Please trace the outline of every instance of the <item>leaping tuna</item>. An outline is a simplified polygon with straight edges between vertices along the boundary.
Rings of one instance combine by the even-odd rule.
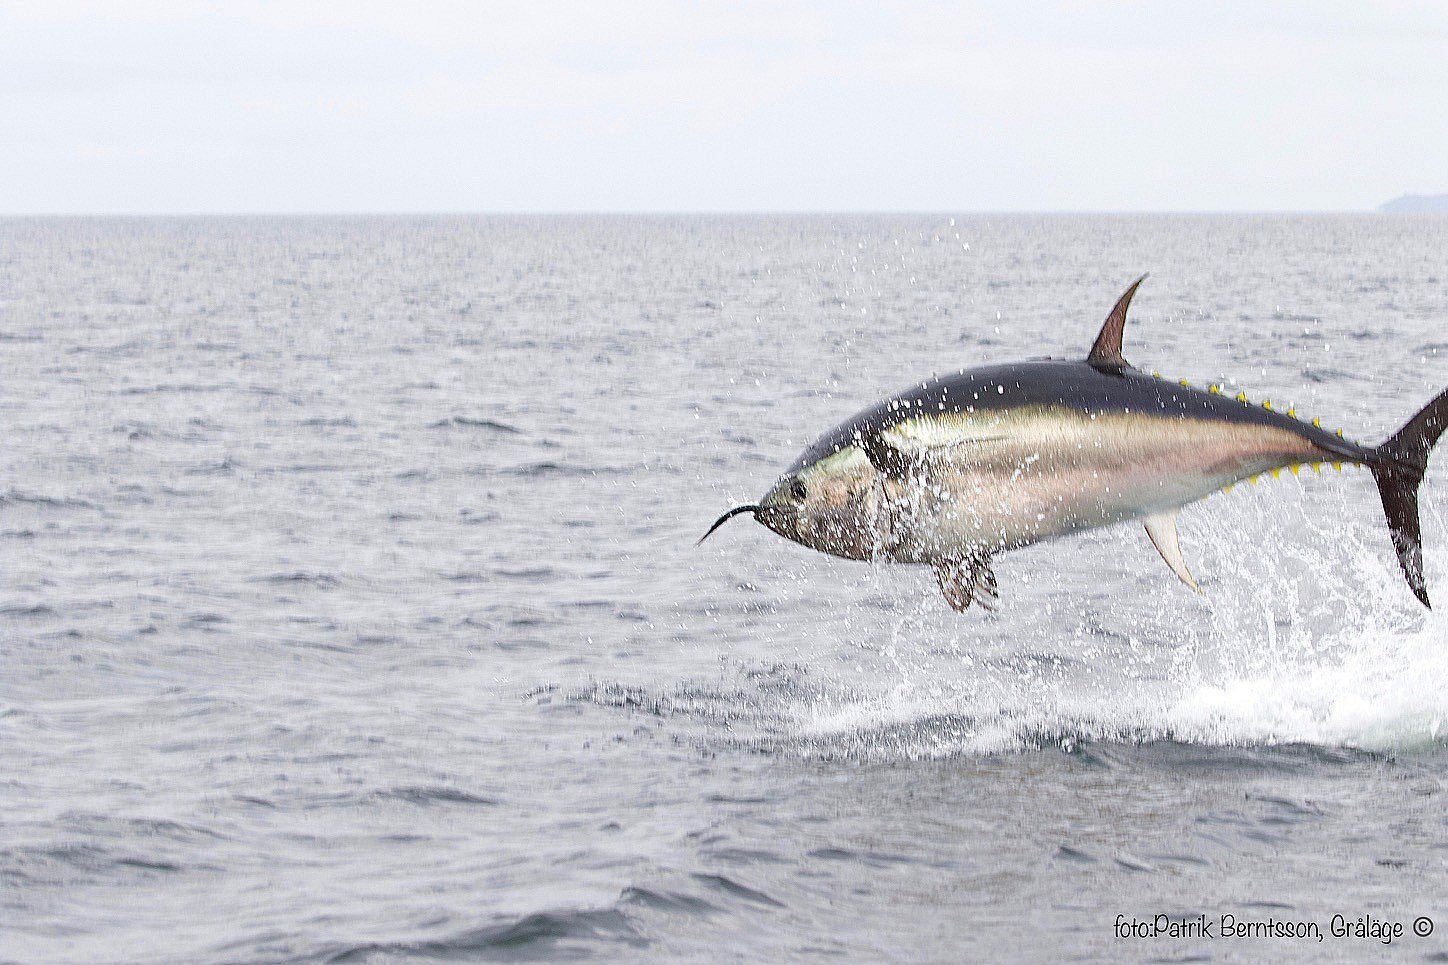
[[[1247,478],[1324,463],[1362,465],[1374,473],[1401,570],[1417,599],[1430,606],[1423,573],[1418,498],[1430,451],[1448,424],[1448,390],[1438,396],[1379,447],[1362,445],[1264,403],[1143,373],[1125,360],[1121,342],[1129,306],[1143,275],[1119,297],[1085,361],[1041,360],[978,367],[921,383],[865,409],[819,438],[801,454],[759,503],[735,507],[718,518],[699,543],[735,515],[748,513],[773,532],[813,549],[850,560],[879,560],[932,566],[946,601],[959,612],[976,602],[990,610],[999,596],[991,559],[999,552],[1114,523],[1142,518],[1148,535],[1170,569],[1190,588],[1201,592],[1183,558],[1176,529],[1179,509]]]

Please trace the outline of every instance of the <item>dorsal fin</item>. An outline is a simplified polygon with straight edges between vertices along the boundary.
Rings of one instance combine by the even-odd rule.
[[[1131,301],[1137,289],[1147,276],[1143,275],[1130,285],[1120,297],[1108,316],[1088,356],[1087,363],[1102,367],[1121,368],[1130,367],[1122,352],[1122,337],[1128,309]]]

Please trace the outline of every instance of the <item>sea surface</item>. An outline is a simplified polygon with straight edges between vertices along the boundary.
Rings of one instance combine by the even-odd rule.
[[[1448,960],[1448,455],[1440,454],[1422,490],[1428,581],[1440,610],[1420,608],[1397,571],[1372,478],[1353,468],[1244,484],[1183,511],[1182,545],[1206,595],[1181,587],[1135,524],[1002,555],[998,611],[952,612],[927,570],[849,563],[809,552],[742,518],[694,547],[720,511],[760,496],[810,439],[874,400],[939,372],[1033,356],[1082,357],[1117,294],[1144,270],[1125,347],[1138,367],[1248,393],[1367,441],[1381,440],[1448,383],[1448,219],[1428,216],[938,216],[422,217],[0,220],[0,960],[20,962],[538,960]],[[1212,936],[1124,938],[1119,924],[1156,917],[1212,923]],[[1314,925],[1324,938],[1222,937],[1223,919]],[[1402,925],[1390,942],[1330,934],[1333,915]]]

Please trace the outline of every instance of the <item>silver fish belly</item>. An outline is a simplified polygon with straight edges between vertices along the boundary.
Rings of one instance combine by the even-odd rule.
[[[881,555],[898,563],[929,563],[1015,548],[1074,532],[1174,510],[1248,476],[1313,458],[1317,451],[1310,442],[1282,429],[1190,419],[1116,413],[1092,414],[1056,407],[1034,407],[1004,412],[923,416],[902,423],[885,432],[892,446],[905,453],[920,452],[920,470],[906,481],[881,480]]]

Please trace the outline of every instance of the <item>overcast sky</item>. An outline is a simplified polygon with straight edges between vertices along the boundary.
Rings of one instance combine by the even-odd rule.
[[[108,212],[728,210],[1273,210],[1370,208],[1400,192],[1448,192],[1448,3],[969,3],[449,2],[185,3],[150,0],[110,3],[0,2],[0,212]]]

